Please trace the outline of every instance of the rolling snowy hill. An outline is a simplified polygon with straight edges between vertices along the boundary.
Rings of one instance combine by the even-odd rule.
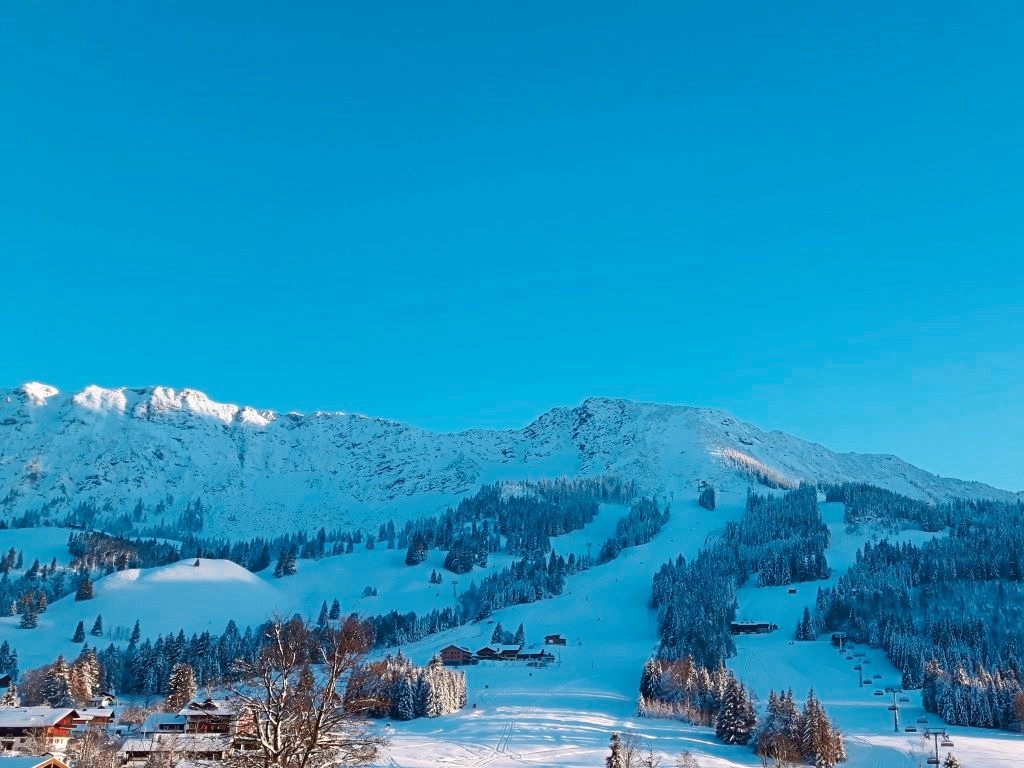
[[[637,482],[642,493],[692,494],[696,481],[707,480],[720,485],[745,485],[744,470],[763,471],[788,484],[803,480],[861,480],[917,498],[936,500],[952,497],[1014,498],[1012,494],[982,484],[938,477],[889,455],[840,454],[780,432],[765,432],[722,411],[594,398],[574,408],[556,408],[521,430],[433,433],[392,421],[344,413],[282,414],[214,402],[201,392],[160,387],[105,389],[93,386],[71,395],[41,383],[0,391],[0,515],[16,516],[35,511],[58,520],[84,501],[109,514],[130,513],[141,499],[145,509],[143,524],[172,523],[187,501],[201,496],[207,509],[204,533],[237,535],[376,525],[383,519],[429,514],[475,490],[482,482],[615,473]]]

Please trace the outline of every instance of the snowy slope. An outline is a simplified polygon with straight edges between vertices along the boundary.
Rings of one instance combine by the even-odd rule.
[[[522,430],[433,433],[391,421],[344,413],[282,414],[213,402],[201,392],[160,387],[105,389],[93,386],[69,395],[41,383],[10,390],[0,390],[0,515],[14,516],[37,510],[58,519],[84,500],[109,513],[129,513],[141,499],[147,507],[145,525],[174,521],[187,501],[200,496],[208,507],[205,534],[253,535],[307,529],[376,525],[381,519],[430,514],[492,480],[614,473],[636,480],[644,493],[692,495],[696,480],[743,487],[735,459],[763,467],[787,480],[862,480],[918,498],[934,500],[955,496],[1010,498],[1014,495],[982,484],[937,477],[891,456],[840,454],[780,432],[764,432],[721,411],[593,398],[576,407],[553,409]]]
[[[407,646],[401,650],[420,665],[451,641],[476,649],[489,642],[495,621],[511,629],[524,622],[528,646],[537,648],[544,634],[561,632],[570,640],[566,647],[552,647],[559,662],[549,669],[487,661],[467,669],[470,706],[452,716],[379,726],[393,738],[388,757],[381,765],[423,768],[441,765],[497,768],[525,765],[577,768],[602,764],[612,730],[642,734],[670,766],[681,749],[693,751],[703,768],[760,765],[749,749],[719,744],[710,729],[634,717],[641,665],[657,645],[656,618],[648,605],[652,575],[660,564],[680,553],[692,558],[705,541],[743,513],[743,497],[725,493],[720,507],[710,514],[691,499],[675,503],[669,524],[650,543],[623,551],[615,561],[569,577],[565,594],[554,599],[502,609],[485,622],[472,623]],[[0,636],[17,648],[23,670],[52,660],[60,652],[72,657],[81,647],[68,641],[76,623],[84,620],[87,630],[97,614],[103,614],[106,633],[102,643],[124,637],[138,618],[145,636],[177,630],[219,632],[230,617],[243,626],[260,622],[273,612],[315,615],[321,603],[338,597],[345,612],[425,611],[448,603],[484,570],[461,576],[454,590],[450,573],[439,587],[426,579],[444,553],[431,552],[428,562],[406,568],[401,550],[358,550],[351,554],[299,562],[297,576],[276,579],[267,572],[255,575],[227,561],[201,559],[151,569],[117,572],[96,580],[94,600],[76,602],[71,595],[50,605],[35,631],[19,630],[16,617],[0,618]],[[780,623],[780,631],[765,636],[737,637],[739,654],[728,663],[764,700],[770,687],[793,686],[800,698],[812,684],[848,740],[851,768],[910,768],[921,765],[921,736],[893,730],[884,700],[873,695],[875,686],[859,687],[852,664],[823,638],[816,642],[791,644],[792,626],[820,583],[802,584],[794,597],[784,588],[745,587],[739,591],[740,615]],[[1024,735],[959,728],[953,730],[957,754],[969,765],[1017,765],[1024,750]],[[847,533],[840,505],[825,505],[822,512],[833,533],[828,558],[839,574],[873,532]],[[558,552],[576,551],[608,534],[624,508],[603,505],[593,524],[553,540]],[[24,545],[26,558],[56,551],[61,531],[35,528],[31,531],[0,531],[0,549]],[[880,687],[893,682],[897,674],[880,653],[867,650]],[[917,692],[904,712],[904,724],[922,716]],[[363,586],[377,586],[378,596],[361,598]],[[45,534],[34,548],[25,533]],[[931,534],[907,532],[900,535],[916,541]],[[501,566],[496,556],[489,570]]]

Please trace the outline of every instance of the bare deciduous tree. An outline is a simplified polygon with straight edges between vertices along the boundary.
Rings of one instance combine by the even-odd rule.
[[[275,618],[268,626],[263,649],[255,661],[241,659],[235,664],[242,680],[231,691],[240,708],[239,747],[227,756],[226,763],[239,768],[322,768],[326,766],[366,764],[376,758],[384,740],[373,735],[363,714],[375,703],[356,701],[343,708],[340,686],[372,646],[372,634],[353,616],[339,627],[313,628],[298,619],[287,621]]]
[[[71,763],[77,768],[118,768],[121,764],[118,752],[118,744],[105,729],[99,726],[89,726],[83,735],[72,740],[68,746],[67,755]]]

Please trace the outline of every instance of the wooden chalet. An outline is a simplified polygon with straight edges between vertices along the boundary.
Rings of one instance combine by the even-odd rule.
[[[567,645],[567,639],[561,634],[550,634],[545,636],[544,641],[545,645],[558,645],[563,646]]]
[[[195,734],[224,734],[233,733],[236,727],[238,719],[238,711],[221,700],[207,699],[202,701],[196,700],[190,702],[177,713],[185,718],[185,732]]]
[[[457,666],[475,663],[476,660],[473,653],[468,649],[464,647],[453,645],[449,645],[442,649],[439,654],[442,663],[448,666]]]
[[[0,707],[0,748],[4,751],[43,751],[63,755],[72,737],[72,729],[78,716],[76,710],[68,708],[52,708],[44,706],[33,707]]]
[[[485,646],[477,651],[476,657],[481,660],[514,660],[518,658],[520,646],[516,645],[499,645],[493,644]]]
[[[772,632],[778,629],[778,625],[766,622],[759,622],[742,621],[738,622],[732,622],[730,628],[731,634],[735,635],[742,634],[760,634]]]
[[[112,693],[104,692],[100,692],[89,699],[86,703],[88,708],[112,708],[117,702],[116,696]]]
[[[75,725],[109,725],[113,723],[115,719],[115,711],[111,708],[88,708],[76,710]]]

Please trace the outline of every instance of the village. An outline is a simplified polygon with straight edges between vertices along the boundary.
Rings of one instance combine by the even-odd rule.
[[[240,711],[224,700],[194,699],[176,712],[151,712],[139,722],[134,719],[142,710],[121,702],[112,693],[100,693],[81,708],[58,708],[46,706],[0,707],[0,748],[6,768],[68,768],[77,745],[89,741],[115,747],[113,764],[137,768],[157,760],[163,765],[171,766],[184,761],[190,763],[223,760],[230,751],[245,749],[252,742]]]
[[[224,761],[230,754],[253,748],[252,729],[243,712],[226,699],[196,697],[177,711],[152,711],[120,699],[113,692],[99,692],[80,707],[0,706],[0,756],[3,768],[70,768],[75,765],[76,746],[88,740],[114,747],[112,764],[132,768],[156,764],[167,766]],[[544,639],[545,648],[527,651],[519,644],[491,643],[474,651],[459,645],[449,645],[439,650],[435,657],[446,666],[474,665],[481,662],[524,663],[532,668],[555,664],[556,657],[547,647],[568,645],[562,634],[549,634]],[[11,684],[10,678],[0,678],[0,687]]]

